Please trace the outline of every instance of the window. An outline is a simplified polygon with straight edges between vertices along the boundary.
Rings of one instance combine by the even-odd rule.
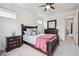
[[[12,11],[10,11],[6,9],[0,8],[0,17],[4,17],[16,19],[16,13]]]

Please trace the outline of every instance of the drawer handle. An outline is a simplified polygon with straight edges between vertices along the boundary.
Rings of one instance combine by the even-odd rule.
[[[12,40],[14,39],[9,39]]]
[[[21,38],[17,38],[15,39],[19,39]]]

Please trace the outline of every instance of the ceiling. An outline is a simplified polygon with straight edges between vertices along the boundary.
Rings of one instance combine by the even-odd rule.
[[[55,10],[50,9],[45,12],[44,11],[44,7],[37,7],[46,3],[0,3],[0,7],[2,7],[15,11],[17,10],[15,6],[19,7],[24,8],[28,11],[42,17],[45,15],[50,15],[55,14],[61,12],[69,11],[70,10],[74,10],[79,7],[79,4],[77,3],[56,3],[53,5],[55,8]]]
[[[0,8],[7,9],[12,11],[16,11],[16,8],[13,4],[9,3],[0,3]]]
[[[44,13],[44,8],[46,7],[37,7],[46,3],[17,3],[19,4],[16,3],[15,5],[22,7],[32,12],[33,13],[35,13],[40,16],[44,16],[45,14],[49,15],[54,14],[61,12],[64,12],[69,10],[73,10],[77,8],[78,6],[79,8],[79,4],[77,3],[56,3],[53,5],[55,8],[55,10],[50,9],[45,12]]]

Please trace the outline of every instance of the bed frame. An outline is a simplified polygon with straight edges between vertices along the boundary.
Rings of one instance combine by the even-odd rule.
[[[24,30],[25,32],[27,28],[35,29],[36,28],[37,30],[37,26],[24,26],[22,23],[21,25],[22,35],[21,39],[22,37],[22,44],[25,43],[30,46],[36,49],[45,54],[49,56],[53,55],[55,51],[57,46],[59,45],[59,41],[58,32],[56,29],[52,30],[54,35],[55,33],[57,36],[57,38],[55,40],[47,42],[47,53],[43,52],[42,50],[37,48],[33,45],[28,42],[24,41],[23,40]]]

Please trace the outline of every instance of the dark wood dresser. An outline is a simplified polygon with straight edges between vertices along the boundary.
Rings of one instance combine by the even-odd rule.
[[[6,37],[6,52],[7,52],[13,49],[21,46],[21,36],[13,36],[11,37]]]
[[[49,29],[45,29],[44,32],[46,34],[58,34],[58,30],[54,28],[47,28]]]

